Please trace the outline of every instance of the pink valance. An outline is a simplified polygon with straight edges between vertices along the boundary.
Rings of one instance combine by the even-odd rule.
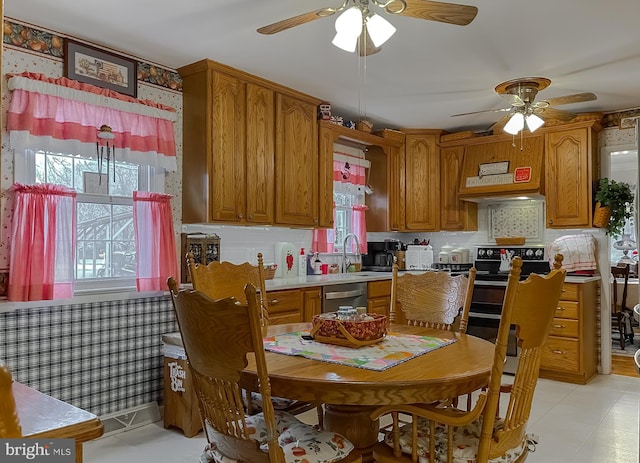
[[[49,78],[39,74],[24,73],[8,77],[8,87],[13,93],[7,117],[7,128],[9,132],[11,147],[17,150],[31,149],[76,154],[90,158],[96,157],[96,145],[98,129],[104,124],[110,126],[115,136],[113,143],[117,151],[118,159],[127,162],[158,167],[171,171],[176,171],[176,150],[174,129],[173,125],[177,117],[174,109],[148,100],[140,100],[106,89],[64,78]]]
[[[356,185],[365,185],[365,167],[356,164],[337,160],[333,160],[334,181],[345,183],[350,183]]]

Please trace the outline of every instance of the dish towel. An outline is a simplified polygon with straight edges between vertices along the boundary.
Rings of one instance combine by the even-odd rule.
[[[566,235],[556,239],[549,245],[549,260],[550,268],[552,268],[555,254],[562,254],[564,257],[562,264],[563,268],[568,272],[583,270],[597,270],[596,247],[596,238],[589,234],[577,234],[575,235]]]

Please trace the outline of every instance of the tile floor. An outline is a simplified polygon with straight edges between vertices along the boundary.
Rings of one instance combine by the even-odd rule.
[[[527,458],[527,463],[638,463],[640,459],[640,378],[612,375],[598,376],[587,385],[583,386],[540,379],[536,391],[528,431],[539,436],[538,449]],[[84,445],[84,462],[89,463],[117,463],[129,461],[152,461],[164,463],[198,462],[205,441],[202,434],[192,438],[185,438],[178,429],[164,430],[161,421],[103,438]],[[315,410],[303,415],[303,420],[313,422]],[[511,377],[505,376],[505,381],[510,382]]]

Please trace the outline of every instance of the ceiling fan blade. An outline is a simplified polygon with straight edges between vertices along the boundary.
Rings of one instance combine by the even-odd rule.
[[[598,98],[595,94],[587,92],[588,93],[582,93],[567,95],[559,97],[542,100],[541,99],[540,103],[545,103],[549,106],[555,106],[569,104],[577,103],[596,100]]]
[[[500,108],[502,109],[490,110],[484,110],[472,112],[463,113],[451,115],[450,117],[454,117],[461,116],[477,114],[491,112],[507,112],[512,110],[512,108]]]
[[[335,14],[335,9],[327,8],[323,8],[315,11],[305,13],[294,17],[288,18],[266,26],[257,29],[257,32],[268,35],[277,33],[290,28],[310,22],[314,20],[326,17]]]
[[[407,6],[403,11],[401,2],[394,1],[389,4],[385,9],[388,13],[435,21],[464,26],[469,24],[476,16],[478,11],[477,7],[450,3],[444,3],[426,0],[405,0]]]
[[[538,115],[542,116],[544,118],[549,119],[549,118],[558,120],[563,121],[568,121],[573,120],[576,116],[576,114],[566,111],[556,109],[552,108],[536,108],[533,112]]]
[[[358,40],[357,47],[357,51],[360,56],[369,56],[377,53],[381,51],[381,47],[376,47],[371,39],[369,34],[366,33],[366,28],[362,28],[364,29],[360,36]]]

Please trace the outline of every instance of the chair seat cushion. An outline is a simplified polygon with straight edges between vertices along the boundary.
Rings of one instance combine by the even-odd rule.
[[[453,448],[453,463],[475,463],[481,432],[482,420],[481,418],[465,426],[454,427]],[[429,456],[429,443],[430,433],[428,419],[418,419],[417,443],[419,463],[431,463]],[[444,425],[436,424],[435,448],[436,456],[433,463],[447,462],[447,431]],[[526,438],[516,447],[508,450],[504,455],[488,461],[492,463],[510,463],[516,461],[525,451],[527,447],[527,440]],[[399,439],[400,447],[403,453],[411,454],[412,448],[412,426],[410,423],[399,427],[400,435]],[[384,442],[393,448],[393,434],[390,430],[385,435]],[[497,430],[503,427],[503,421],[498,418],[493,429]]]
[[[276,427],[279,445],[283,450],[286,463],[297,463],[304,461],[311,463],[331,463],[345,458],[354,448],[353,444],[341,435],[336,433],[325,431],[319,431],[295,418],[294,416],[279,410],[276,414]],[[267,452],[267,432],[263,414],[260,413],[246,417],[247,428],[251,431],[249,437],[259,443],[262,451]],[[201,459],[202,463],[240,463],[240,461],[228,458],[220,453],[213,441],[206,447]],[[216,436],[214,432],[207,421],[208,436]]]

